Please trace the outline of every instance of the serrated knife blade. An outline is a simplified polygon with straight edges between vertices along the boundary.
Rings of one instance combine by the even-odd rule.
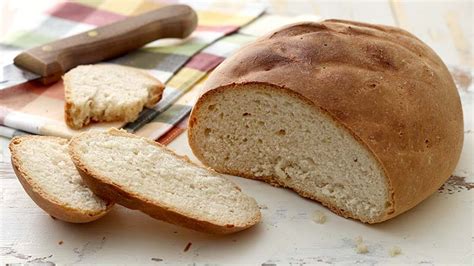
[[[0,90],[20,84],[31,80],[37,79],[41,76],[39,75],[31,72],[20,68],[13,64],[9,64],[2,67],[0,79]]]

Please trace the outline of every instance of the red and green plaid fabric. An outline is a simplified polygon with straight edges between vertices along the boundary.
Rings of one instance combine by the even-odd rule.
[[[228,10],[221,8],[217,11],[209,10],[210,7],[195,6],[199,19],[198,29],[185,41],[158,40],[136,51],[109,62],[145,69],[165,83],[166,87],[163,99],[153,108],[144,110],[135,122],[127,124],[117,122],[111,123],[97,123],[82,130],[107,128],[112,126],[125,128],[138,134],[157,139],[168,131],[189,113],[194,99],[193,94],[195,85],[230,53],[254,37],[237,34],[221,38],[234,32],[260,15],[264,9],[254,6]],[[130,15],[136,15],[164,5],[163,4],[145,1],[99,1],[61,3],[49,10],[47,14],[35,20],[38,26],[33,29],[17,31],[3,38],[1,45],[3,49],[25,49],[122,19]],[[63,121],[64,92],[62,82],[49,86],[41,86],[30,82],[0,91],[0,135],[10,137],[23,131],[35,134],[70,137],[80,131],[69,129]]]
[[[181,87],[183,92],[186,91],[183,96],[161,115],[156,117],[155,119],[135,132],[140,135],[150,137],[156,139],[163,144],[168,144],[181,133],[185,131],[187,127],[187,118],[201,87],[206,80],[207,72],[225,59],[243,45],[272,30],[287,24],[294,23],[301,21],[319,21],[320,17],[310,15],[294,17],[288,17],[265,14],[241,29],[236,33],[225,37],[205,48],[202,52],[213,56],[216,60],[208,61],[196,61],[196,63],[202,62],[203,71],[194,73],[194,80],[201,80],[196,84],[189,87],[185,86]],[[180,77],[187,76],[185,66],[175,77],[178,81]],[[195,62],[188,62],[192,65]]]
[[[188,115],[192,108],[200,90],[200,87],[204,84],[206,75],[226,58],[243,45],[255,39],[253,36],[237,33],[227,36],[205,48],[200,54],[213,59],[211,60],[201,60],[199,54],[191,59],[169,82],[170,86],[178,88],[176,91],[180,98],[161,114],[145,125],[139,128],[135,133],[139,135],[149,137],[154,139],[158,139],[181,120]],[[179,129],[185,129],[184,124],[180,124]],[[201,69],[198,71],[195,69]]]

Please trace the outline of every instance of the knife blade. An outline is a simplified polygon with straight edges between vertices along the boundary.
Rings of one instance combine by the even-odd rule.
[[[95,63],[122,55],[130,51],[137,49],[150,42],[162,38],[185,38],[193,32],[197,25],[197,16],[194,10],[186,5],[171,5],[148,12],[138,16],[132,17],[107,25],[30,49],[21,53],[14,58],[14,64],[5,65],[0,72],[0,90],[28,81],[37,79],[44,84],[50,84],[59,80],[69,70],[79,65]]]
[[[22,69],[13,64],[11,64],[3,66],[0,78],[0,90],[6,88],[14,86],[28,81],[40,78],[40,75]]]

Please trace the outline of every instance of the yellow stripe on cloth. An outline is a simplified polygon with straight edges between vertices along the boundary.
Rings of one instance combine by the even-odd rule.
[[[144,2],[143,0],[134,1],[126,0],[122,1],[112,0],[105,0],[103,3],[98,6],[99,9],[104,10],[128,16],[129,16],[135,13],[133,12],[138,9]]]
[[[172,87],[176,88],[180,90],[185,90],[189,89],[189,87],[194,85],[196,81],[202,78],[205,74],[205,72],[185,67],[184,66],[174,77],[173,75],[172,79],[166,84]]]
[[[139,15],[150,11],[156,9],[166,6],[168,4],[154,2],[148,1],[144,1],[130,14],[133,15]]]
[[[254,19],[252,17],[241,15],[237,15],[229,13],[218,12],[214,11],[197,11],[198,15],[199,25],[204,26],[215,26],[238,25],[242,25],[248,23],[250,19]]]
[[[103,0],[75,0],[76,3],[80,3],[80,4],[95,8],[96,10],[103,2]],[[60,0],[59,2],[61,2]]]

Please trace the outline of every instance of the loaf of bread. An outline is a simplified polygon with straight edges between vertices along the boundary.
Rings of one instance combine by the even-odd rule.
[[[259,209],[255,200],[241,192],[240,188],[221,175],[211,170],[198,166],[187,159],[179,156],[154,141],[121,131],[114,129],[107,132],[97,133],[92,132],[84,133],[72,139],[69,147],[72,159],[87,185],[98,195],[132,209],[137,209],[155,218],[199,231],[218,234],[224,234],[236,232],[247,228],[259,222],[261,217]]]
[[[301,23],[288,26],[274,32],[241,49],[219,66],[211,75],[192,112],[189,123],[189,143],[195,155],[206,165],[222,173],[237,175],[265,181],[278,186],[291,188],[303,196],[319,201],[337,214],[370,223],[382,222],[411,209],[438,189],[452,173],[458,161],[463,141],[463,119],[460,101],[454,82],[442,60],[427,45],[411,34],[399,28],[338,20],[327,20],[321,23]]]
[[[21,136],[12,139],[9,146],[11,152],[12,166],[20,182],[27,193],[33,200],[40,207],[53,217],[67,222],[78,223],[83,223],[93,221],[105,215],[113,204],[109,201],[105,201],[95,196],[89,188],[84,183],[69,156],[68,151],[68,140],[63,138],[40,136]]]
[[[136,120],[140,112],[145,107],[153,107],[161,98],[164,86],[161,82],[142,70],[124,66],[108,64],[100,64],[96,65],[85,65],[79,66],[71,70],[63,76],[65,91],[65,120],[67,125],[72,128],[77,129],[81,128],[87,125],[92,121],[97,122],[102,121],[106,122],[117,121],[130,122]]]

